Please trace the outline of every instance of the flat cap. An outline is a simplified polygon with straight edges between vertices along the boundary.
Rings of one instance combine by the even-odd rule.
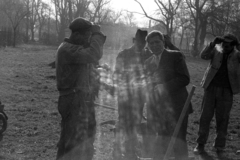
[[[81,17],[79,17],[75,19],[70,23],[69,28],[72,32],[81,31],[79,32],[89,30],[92,26],[93,24],[89,21]]]
[[[231,43],[231,41],[234,45],[238,45],[239,43],[238,38],[234,35],[230,33],[228,33],[226,34],[222,37],[225,42],[227,42]]]

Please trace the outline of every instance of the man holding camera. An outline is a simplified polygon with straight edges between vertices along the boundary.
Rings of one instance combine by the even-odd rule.
[[[62,118],[61,123],[61,133],[58,145],[57,159],[72,159],[70,160],[78,159],[91,160],[94,153],[94,148],[93,144],[96,131],[96,125],[94,105],[94,101],[98,93],[98,87],[97,85],[100,77],[97,73],[96,67],[103,54],[103,48],[106,38],[100,30],[100,26],[94,25],[89,21],[80,17],[75,19],[70,23],[69,28],[71,30],[71,34],[69,38],[65,38],[58,48],[56,59],[56,70],[57,88],[59,92],[58,110]]]
[[[238,39],[233,35],[228,33],[221,37],[216,37],[213,42],[206,46],[201,53],[201,58],[205,60],[210,60],[210,63],[204,75],[201,85],[204,89],[204,95],[202,103],[202,108],[197,141],[198,145],[193,149],[196,154],[200,154],[204,152],[204,147],[208,139],[210,123],[215,113],[216,121],[216,137],[215,142],[213,145],[217,152],[223,152],[226,144],[227,129],[229,121],[229,117],[233,102],[233,95],[239,93],[240,89],[240,72],[239,68],[240,58],[240,52],[236,48],[239,44]]]

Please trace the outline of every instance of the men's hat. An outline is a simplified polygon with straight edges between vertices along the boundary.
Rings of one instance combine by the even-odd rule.
[[[145,42],[145,39],[148,33],[148,31],[144,30],[138,29],[135,35],[135,38],[134,39],[141,42]]]
[[[238,39],[237,38],[237,37],[230,33],[226,34],[221,38],[223,38],[225,42],[227,42],[231,43],[231,41],[234,45],[238,45],[239,43]]]
[[[85,31],[91,28],[93,24],[89,21],[81,17],[79,17],[75,19],[70,23],[69,28],[72,32],[81,31],[79,32],[84,31]]]

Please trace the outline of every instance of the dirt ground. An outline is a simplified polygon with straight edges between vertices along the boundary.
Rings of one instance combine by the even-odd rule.
[[[57,47],[38,46],[30,45],[24,45],[16,48],[0,48],[0,99],[5,106],[5,111],[8,116],[8,129],[3,133],[3,138],[0,142],[0,159],[7,160],[54,160],[56,155],[57,150],[56,146],[60,133],[60,116],[57,110],[57,103],[58,93],[56,89],[56,83],[54,79],[56,69],[52,69],[48,64],[54,61]],[[236,154],[237,150],[240,150],[240,96],[235,94],[234,102],[229,125],[227,146],[225,154],[221,156],[217,155],[212,149],[215,133],[215,120],[212,121],[211,130],[206,149],[210,156],[205,159],[220,160],[240,160],[240,154]],[[195,141],[199,124],[200,110],[203,94],[203,89],[198,87],[208,62],[197,58],[187,57],[187,63],[191,76],[191,83],[188,87],[189,91],[193,85],[197,85],[192,101],[194,109],[194,113],[190,117],[187,137],[188,141],[190,155],[193,155],[192,150],[196,144]],[[99,126],[99,123],[107,120],[116,119],[118,115],[116,111],[100,107],[96,107],[96,112],[98,124],[96,139],[95,143],[96,151],[94,160],[111,160],[112,143],[114,136],[110,129],[114,126],[108,125]],[[109,95],[104,91],[99,94],[98,103],[114,107],[116,107],[116,98]],[[113,66],[117,51],[109,50],[105,50],[102,63],[108,63]],[[200,157],[195,158],[200,160]]]

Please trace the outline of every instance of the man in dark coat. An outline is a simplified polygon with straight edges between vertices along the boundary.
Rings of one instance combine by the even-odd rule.
[[[164,37],[162,33],[158,31],[151,31],[146,38],[149,51],[154,54],[145,61],[145,67],[150,77],[149,82],[148,88],[149,92],[148,105],[148,112],[147,123],[148,133],[151,138],[155,144],[152,144],[154,152],[153,153],[153,160],[162,160],[166,152],[169,142],[181,113],[188,95],[188,92],[186,88],[190,81],[190,78],[184,55],[180,51],[176,50],[169,50],[165,49],[165,42]],[[188,159],[188,151],[186,139],[187,132],[188,116],[192,111],[192,107],[190,106],[187,114],[186,114],[177,137],[174,147],[174,151],[176,159],[180,160],[184,160]]]
[[[103,52],[103,45],[106,38],[100,30],[100,27],[83,18],[80,17],[75,19],[71,22],[69,27],[71,31],[71,34],[69,38],[65,38],[58,49],[56,59],[56,70],[57,88],[59,92],[58,110],[62,118],[61,125],[61,133],[58,145],[57,159],[66,160],[73,159],[91,160],[94,153],[94,148],[93,144],[96,131],[96,125],[94,105],[94,100],[97,94],[96,91],[96,84],[98,80],[97,72],[95,67],[102,56]]]

